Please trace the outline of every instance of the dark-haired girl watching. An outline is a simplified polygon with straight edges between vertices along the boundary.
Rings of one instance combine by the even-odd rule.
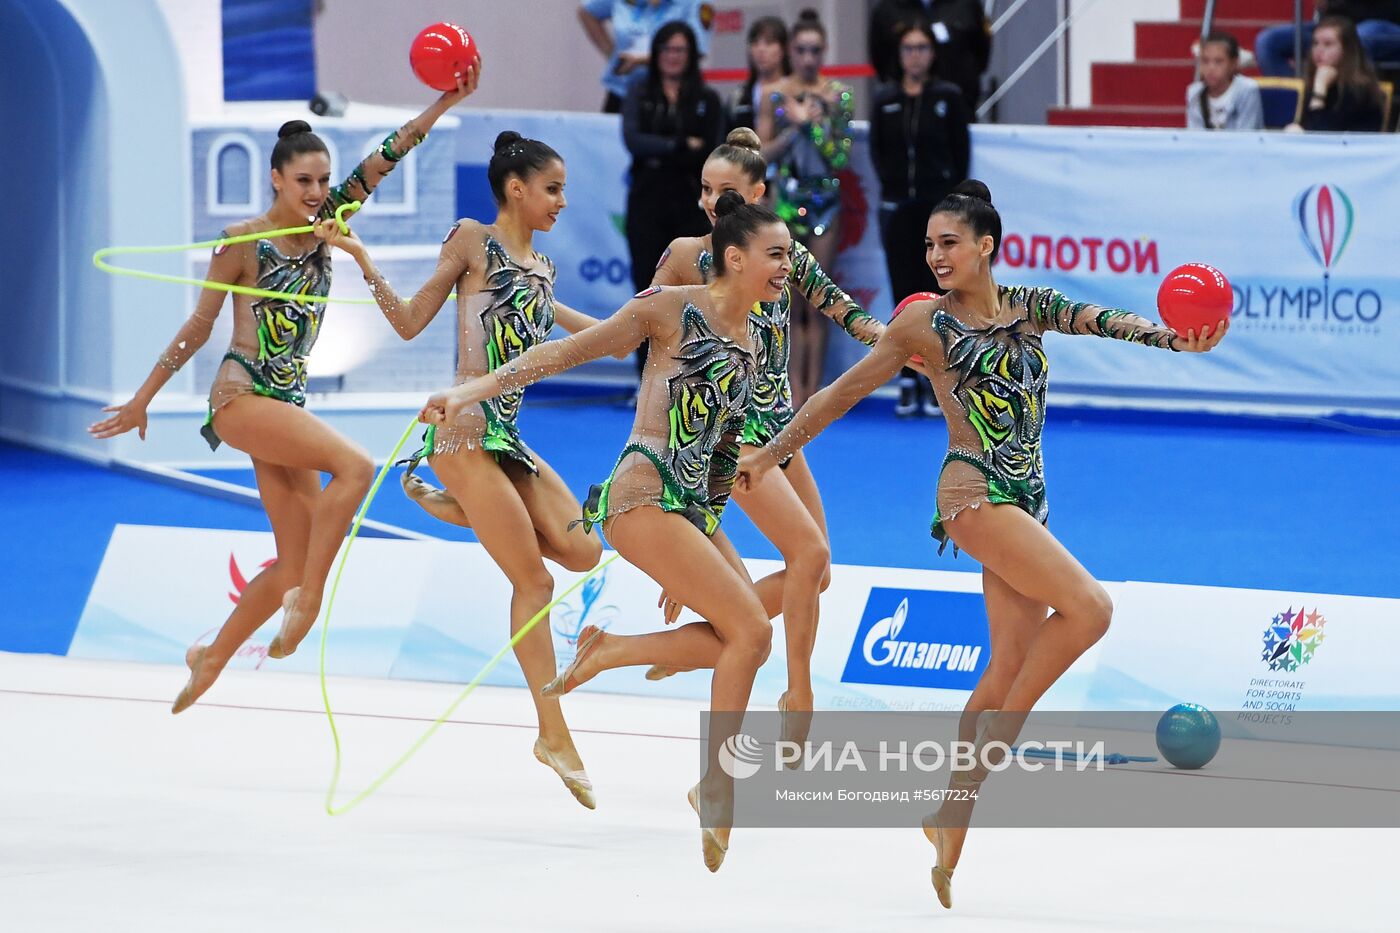
[[[897,372],[915,354],[922,357],[946,419],[950,445],[939,476],[932,534],[944,547],[949,540],[982,564],[984,596],[992,641],[990,662],[970,697],[959,727],[959,740],[976,743],[977,759],[988,764],[989,742],[1013,744],[1026,715],[1045,692],[1108,629],[1113,607],[1105,590],[1045,527],[1048,513],[1041,448],[1048,361],[1041,340],[1046,331],[1113,338],[1170,350],[1204,352],[1219,344],[1229,322],[1182,335],[1129,312],[1072,301],[1053,289],[997,286],[990,271],[1001,241],[1001,221],[984,184],[968,180],[937,205],[926,226],[927,261],[946,295],[911,295],[871,353],[827,388],[817,393],[772,443],[741,458],[739,487],[752,485]],[[925,821],[924,831],[938,852],[932,880],[943,906],[951,906],[951,876],[966,834],[973,800],[951,799]],[[950,788],[975,789],[987,775],[986,764],[954,773]]]
[[[565,340],[538,346],[501,368],[430,397],[421,416],[428,423],[453,425],[483,402],[601,356],[626,351],[646,342],[650,347],[631,436],[607,481],[593,488],[583,511],[583,526],[601,525],[609,543],[630,563],[655,580],[675,601],[693,608],[706,621],[637,637],[608,635],[592,625],[582,629],[574,662],[545,691],[551,695],[565,693],[607,668],[656,664],[672,669],[713,668],[711,712],[731,715],[710,719],[707,772],[688,797],[701,819],[703,856],[708,868],[717,870],[727,848],[732,816],[733,782],[717,764],[720,747],[737,732],[758,669],[770,650],[771,625],[738,554],[720,529],[720,519],[731,489],[755,378],[756,326],[751,312],[755,303],[776,301],[787,284],[792,239],[785,225],[770,211],[728,191],[716,204],[717,221],[712,235],[715,277],[709,284],[648,288],[607,320]]]
[[[304,409],[308,358],[322,325],[326,304],[296,300],[296,295],[327,296],[331,280],[331,251],[310,233],[216,247],[205,280],[285,292],[287,297],[259,298],[235,294],[232,341],[210,389],[208,417],[201,432],[213,449],[223,442],[250,455],[261,499],[276,540],[277,560],[251,580],[210,646],[193,645],[185,656],[191,672],[171,711],[180,713],[208,690],[238,648],[279,608],[285,608],[283,626],[268,648],[269,657],[280,658],[293,652],[318,617],[327,574],[357,507],[370,485],[374,466],[367,453]],[[301,226],[317,218],[333,218],[337,207],[370,196],[382,178],[424,138],[440,116],[475,90],[479,79],[479,64],[458,78],[459,85],[387,138],[338,185],[331,187],[328,149],[304,121],[291,121],[281,128],[270,159],[274,202],[264,214],[229,226],[221,235],[227,237]],[[227,294],[223,290],[204,289],[194,310],[131,401],[104,409],[112,415],[88,428],[93,437],[108,438],[136,429],[144,440],[148,405],[160,389],[207,341]],[[320,473],[331,475],[322,489]]]
[[[1192,83],[1187,90],[1186,124],[1188,129],[1229,130],[1259,130],[1264,128],[1261,92],[1256,81],[1240,73],[1240,49],[1238,41],[1227,32],[1213,31],[1201,40],[1198,55],[1200,80]]]
[[[764,16],[754,21],[747,34],[749,77],[735,90],[728,107],[729,126],[731,130],[742,127],[755,128],[764,101],[777,89],[780,81],[792,72],[788,48],[788,30],[782,19],[775,16]]]
[[[1361,47],[1355,23],[1345,17],[1326,16],[1319,21],[1312,35],[1311,52],[1302,76],[1308,95],[1300,122],[1288,125],[1286,131],[1327,131],[1338,132],[1377,131],[1383,128],[1385,114],[1383,93],[1376,79],[1373,67]]]
[[[548,144],[507,131],[497,138],[487,174],[499,210],[493,224],[460,219],[445,236],[436,272],[411,299],[401,299],[376,268],[364,244],[332,221],[321,224],[317,234],[356,258],[380,308],[403,340],[420,334],[436,316],[455,286],[457,296],[458,381],[468,383],[513,361],[547,339],[556,322],[573,333],[598,322],[554,300],[554,263],[533,248],[533,232],[551,230],[565,205],[565,162]],[[575,572],[592,570],[602,551],[597,541],[569,523],[579,515],[581,505],[556,472],[524,443],[516,424],[524,393],[518,389],[483,401],[452,425],[431,425],[404,478],[404,490],[432,515],[470,529],[512,584],[511,631],[516,632],[553,599],[553,581],[544,561],[545,557]],[[555,770],[582,805],[594,808],[594,793],[556,698],[542,697],[539,690],[557,674],[550,626],[546,618],[515,645],[515,653],[535,701],[539,732],[533,754]],[[413,475],[418,462],[425,458],[447,489],[445,494]]]

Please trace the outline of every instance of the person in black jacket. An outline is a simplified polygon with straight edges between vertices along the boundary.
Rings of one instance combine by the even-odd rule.
[[[1361,46],[1373,63],[1384,64],[1400,61],[1400,0],[1317,0],[1317,21],[1327,16],[1340,16],[1352,20],[1356,25]],[[1291,77],[1295,74],[1293,58],[1295,29],[1292,22],[1265,28],[1255,39],[1254,52],[1262,75]],[[1311,44],[1315,25],[1311,21],[1301,24],[1302,43],[1305,48]]]
[[[900,71],[897,32],[903,24],[922,18],[930,23],[936,49],[935,74],[957,85],[969,110],[975,107],[981,95],[981,77],[989,65],[991,48],[991,33],[982,0],[878,0],[872,11],[867,38],[870,63],[881,81],[898,81]]]
[[[878,88],[870,128],[871,157],[881,184],[881,237],[895,303],[916,292],[938,292],[938,285],[926,261],[924,243],[928,218],[934,206],[968,176],[970,153],[969,116],[958,86],[934,77],[935,41],[928,21],[916,20],[896,30],[900,66],[896,81]],[[913,415],[922,403],[926,415],[937,411],[930,386],[907,366],[901,373],[898,415]]]
[[[623,140],[633,159],[625,225],[635,292],[648,288],[658,261],[669,243],[675,238],[704,235],[711,225],[698,203],[700,193],[698,178],[707,157],[724,136],[726,118],[720,97],[702,81],[695,32],[683,21],[665,24],[652,39],[648,77],[630,89],[622,107]],[[638,372],[645,363],[645,344],[638,352]]]
[[[1290,124],[1289,131],[1380,131],[1384,122],[1383,95],[1370,63],[1362,52],[1355,24],[1347,18],[1328,16],[1319,21],[1313,34],[1311,52],[1304,74],[1304,87],[1310,92],[1300,123]]]

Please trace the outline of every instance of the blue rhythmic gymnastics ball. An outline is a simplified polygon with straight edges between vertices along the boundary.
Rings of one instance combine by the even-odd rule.
[[[1192,703],[1181,703],[1166,711],[1159,721],[1156,731],[1156,744],[1163,757],[1178,769],[1198,769],[1210,762],[1218,751],[1221,741],[1221,730],[1216,717],[1205,707]]]

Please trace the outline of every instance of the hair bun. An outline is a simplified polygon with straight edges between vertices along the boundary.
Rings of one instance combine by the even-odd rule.
[[[714,209],[717,218],[721,218],[733,212],[747,203],[744,197],[738,192],[731,189],[720,195],[716,202]]]
[[[990,205],[994,203],[989,188],[981,180],[969,179],[960,183],[953,189],[953,193],[984,201]]]
[[[500,132],[495,141],[493,147],[493,152],[499,152],[515,143],[522,141],[524,138],[520,133],[510,130]]]
[[[279,139],[284,139],[291,136],[312,132],[311,127],[305,120],[293,120],[285,123],[279,128],[277,135]]]
[[[821,22],[819,13],[813,8],[803,8],[798,15],[798,22],[812,22],[817,23]]]
[[[761,154],[761,141],[754,129],[747,127],[737,127],[729,132],[724,141],[727,145]]]

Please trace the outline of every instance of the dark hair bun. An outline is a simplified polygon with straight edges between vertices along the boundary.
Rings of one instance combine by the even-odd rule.
[[[717,218],[721,218],[732,213],[747,203],[740,193],[731,189],[720,195],[716,202],[714,210]]]
[[[818,23],[821,21],[818,12],[813,8],[803,8],[798,15],[798,22],[803,23]]]
[[[756,153],[761,153],[761,141],[754,129],[747,127],[736,127],[727,134],[724,144]]]
[[[306,121],[300,120],[294,120],[284,123],[278,130],[278,138],[281,139],[300,134],[312,132],[310,125]]]
[[[541,141],[527,138],[514,131],[504,131],[498,135],[493,145],[493,153],[487,168],[487,178],[497,204],[504,204],[506,199],[505,188],[506,181],[513,176],[525,182],[557,160],[562,164],[563,159],[555,150]]]
[[[959,183],[951,192],[987,202],[990,206],[993,202],[989,189],[982,181],[974,179],[969,179]]]

